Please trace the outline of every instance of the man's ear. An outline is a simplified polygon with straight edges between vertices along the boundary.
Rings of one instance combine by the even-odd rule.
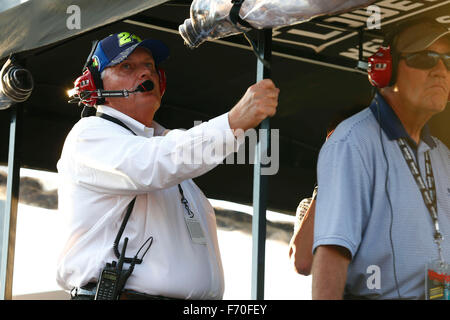
[[[158,67],[157,71],[158,71],[159,78],[159,82],[161,98],[164,94],[166,89],[166,75],[165,70],[159,67]]]

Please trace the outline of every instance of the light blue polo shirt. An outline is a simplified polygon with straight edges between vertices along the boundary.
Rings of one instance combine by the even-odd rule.
[[[315,218],[313,252],[319,245],[338,245],[347,248],[352,256],[348,271],[345,292],[353,295],[376,299],[399,299],[395,277],[401,299],[425,299],[425,265],[429,260],[438,258],[437,247],[433,240],[434,230],[430,215],[424,203],[422,196],[399,147],[396,139],[406,137],[418,162],[422,177],[426,182],[424,153],[429,149],[437,194],[438,218],[444,239],[442,245],[444,259],[450,263],[450,151],[441,141],[431,136],[427,126],[422,131],[422,136],[418,145],[410,138],[397,116],[381,95],[377,94],[369,107],[341,123],[321,149],[318,162],[318,193]],[[382,131],[378,121],[378,111],[381,117]]]

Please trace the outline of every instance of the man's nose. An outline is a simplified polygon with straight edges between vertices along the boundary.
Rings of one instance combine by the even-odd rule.
[[[441,57],[438,61],[438,62],[434,68],[432,70],[432,74],[436,76],[440,76],[444,77],[448,76],[448,70],[442,58]]]
[[[150,78],[156,73],[152,67],[144,64],[140,66],[138,71],[139,73],[139,78]]]
[[[152,73],[150,69],[146,67],[142,66],[141,68],[140,66],[139,73],[139,78],[150,78]]]

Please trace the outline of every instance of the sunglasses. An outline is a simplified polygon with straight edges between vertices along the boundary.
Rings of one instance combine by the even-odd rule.
[[[418,69],[430,69],[436,66],[441,58],[447,70],[450,70],[450,53],[440,54],[433,51],[420,51],[422,52],[411,53],[400,57],[405,60],[406,64],[410,67]]]

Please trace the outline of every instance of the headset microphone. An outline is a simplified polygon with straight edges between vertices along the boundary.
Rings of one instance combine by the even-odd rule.
[[[154,86],[153,82],[151,80],[147,80],[140,84],[139,84],[135,91],[132,92],[147,92],[153,90]]]
[[[125,90],[111,91],[101,90],[93,91],[98,94],[96,95],[99,97],[128,97],[130,93],[148,92],[152,90],[153,90],[154,86],[153,82],[150,80],[145,80],[145,81],[141,83],[137,86],[135,90],[131,91]]]
[[[101,89],[91,90],[86,90],[89,85],[90,81],[87,81],[84,90],[80,90],[80,86],[84,86],[82,81],[76,82],[75,88],[69,91],[68,95],[75,98],[68,102],[73,103],[80,102],[86,104],[91,104],[88,102],[95,101],[98,99],[109,97],[128,97],[131,93],[147,92],[153,90],[154,86],[153,82],[150,80],[146,80],[137,86],[135,90],[131,91],[125,89],[123,90],[105,90]],[[92,87],[88,89],[93,89],[96,87]]]

